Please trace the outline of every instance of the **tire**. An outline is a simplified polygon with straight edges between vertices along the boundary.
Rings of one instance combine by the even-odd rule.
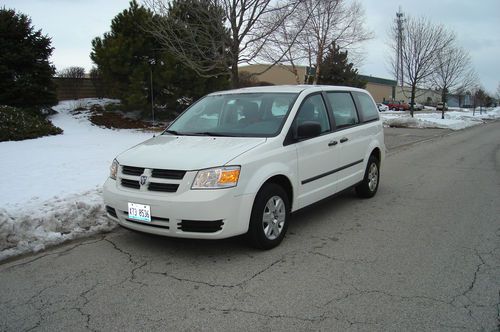
[[[396,111],[398,110],[394,107],[393,106],[392,111]]]
[[[290,205],[288,196],[282,187],[274,183],[270,183],[264,185],[259,191],[255,199],[252,210],[250,219],[249,230],[247,234],[248,239],[251,245],[260,249],[271,249],[279,245],[283,239],[287,230],[290,216]]]
[[[363,181],[354,188],[358,196],[362,198],[369,198],[373,197],[376,193],[378,189],[379,185],[380,173],[380,165],[379,160],[373,155],[369,158]]]

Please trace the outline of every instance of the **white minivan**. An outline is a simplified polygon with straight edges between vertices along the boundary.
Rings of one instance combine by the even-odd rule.
[[[212,93],[197,101],[173,121],[163,133],[123,152],[113,161],[109,178],[104,185],[104,199],[107,215],[122,226],[137,231],[175,237],[205,239],[219,239],[245,234],[253,245],[267,250],[278,245],[285,235],[291,213],[352,186],[360,197],[372,197],[378,190],[380,169],[385,153],[383,129],[376,104],[367,91],[348,87],[299,85],[246,88]]]

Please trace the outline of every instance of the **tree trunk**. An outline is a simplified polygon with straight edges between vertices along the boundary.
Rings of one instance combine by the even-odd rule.
[[[294,77],[295,75],[296,84],[299,85],[300,85],[300,80],[297,69],[296,68],[295,66],[293,69]]]
[[[313,81],[313,85],[317,85],[318,83],[318,77],[320,73],[320,69],[319,64],[316,68],[316,70]]]
[[[238,68],[237,64],[233,64],[231,68],[231,88],[234,89],[238,88],[239,86],[239,77]]]
[[[231,41],[230,50],[230,60],[231,70],[230,74],[231,80],[231,89],[235,89],[239,88],[239,73],[238,68],[240,51],[239,36],[238,30],[235,28],[236,24],[236,18],[231,18],[231,24],[233,27],[232,31],[233,41]]]
[[[239,46],[235,45],[232,46],[231,59],[231,70],[230,74],[231,78],[231,88],[234,89],[239,88],[239,73],[238,69],[239,55]]]
[[[447,96],[446,98],[447,92],[447,88],[445,87],[443,87],[442,92],[442,96],[441,96],[442,98],[443,106],[442,110],[441,119],[444,119],[445,108],[445,104],[447,100]]]
[[[412,86],[411,90],[410,105],[411,105],[410,110],[410,114],[413,119],[414,116],[414,107],[413,105],[415,104],[416,88],[416,83],[413,83]]]
[[[321,43],[320,45],[316,59],[316,64],[315,73],[313,81],[313,85],[317,85],[319,76],[321,71],[320,66],[323,60],[323,47]]]

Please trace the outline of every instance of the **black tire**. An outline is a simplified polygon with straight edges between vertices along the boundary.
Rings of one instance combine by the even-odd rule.
[[[355,187],[356,192],[359,197],[364,198],[369,198],[373,197],[376,193],[378,189],[379,185],[380,173],[380,165],[379,161],[376,157],[372,155],[368,161],[367,166],[363,180],[360,184]]]
[[[271,249],[279,245],[283,239],[287,230],[290,216],[290,205],[288,196],[282,187],[274,183],[270,183],[264,185],[259,191],[254,202],[251,214],[249,228],[247,235],[249,241],[252,246],[261,249]],[[274,206],[275,210],[270,210],[271,207]]]

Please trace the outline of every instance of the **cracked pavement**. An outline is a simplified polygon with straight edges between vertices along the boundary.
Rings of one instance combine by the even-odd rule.
[[[0,331],[209,330],[260,330],[423,331],[500,331],[500,121],[426,142],[391,151],[382,171],[381,186],[375,198],[361,201],[350,191],[294,214],[285,241],[277,248],[268,252],[250,249],[241,238],[213,241],[186,240],[157,237],[120,229],[111,233],[70,243],[44,252],[0,264]]]

